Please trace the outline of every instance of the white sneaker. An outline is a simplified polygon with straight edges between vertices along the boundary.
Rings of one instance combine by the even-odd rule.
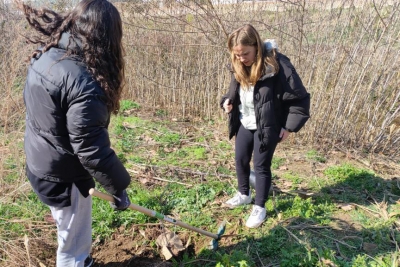
[[[237,192],[234,196],[234,197],[225,202],[225,204],[232,207],[236,207],[241,205],[250,204],[252,199],[251,198],[251,193],[250,191],[248,196],[240,193],[241,192]]]
[[[254,205],[251,213],[249,217],[246,222],[246,227],[251,228],[256,228],[261,225],[264,221],[266,217],[266,209],[261,207],[257,205]]]

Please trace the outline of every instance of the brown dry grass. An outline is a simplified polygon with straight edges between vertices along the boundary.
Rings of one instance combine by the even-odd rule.
[[[229,61],[225,43],[228,32],[246,23],[252,23],[260,32],[263,38],[276,38],[281,51],[291,58],[312,96],[312,117],[305,127],[291,142],[293,146],[308,145],[327,152],[335,148],[356,159],[372,166],[391,162],[400,163],[400,76],[399,71],[400,55],[400,2],[387,0],[363,1],[301,1],[252,2],[233,5],[202,5],[186,1],[167,3],[163,6],[135,1],[116,4],[121,11],[124,23],[127,68],[126,73],[127,83],[123,97],[146,106],[167,112],[169,116],[181,120],[189,118],[219,120],[225,116],[220,110],[218,104],[220,97],[225,93],[230,77],[224,65]],[[27,31],[25,22],[11,8],[6,8],[2,2],[0,6],[0,116],[0,203],[28,190],[24,173],[24,156],[22,148],[24,125],[24,107],[22,97],[22,89],[26,73],[26,59],[34,47],[25,44],[23,36]],[[30,258],[27,254],[25,239],[13,241],[1,241],[1,254],[20,263],[26,264]],[[5,181],[11,165],[19,171],[18,179],[11,185]],[[61,0],[56,8],[61,8],[67,4]],[[27,227],[32,227],[31,222],[27,222]]]
[[[124,97],[149,107],[155,107],[166,112],[171,116],[183,119],[190,117],[217,119],[223,116],[218,106],[218,100],[226,91],[229,75],[225,67],[228,59],[225,43],[227,34],[245,23],[253,23],[264,38],[276,38],[281,50],[291,58],[312,96],[311,119],[305,128],[296,137],[304,144],[322,143],[326,151],[335,146],[352,151],[380,153],[399,156],[400,129],[399,52],[399,4],[389,0],[371,1],[333,1],[285,1],[245,3],[233,5],[202,5],[191,2],[182,2],[158,4],[134,2],[116,3],[122,14],[124,23],[127,69],[126,74],[127,82]],[[21,93],[27,67],[23,62],[34,47],[25,45],[22,35],[26,31],[24,21],[8,9],[0,8],[1,17],[0,32],[3,38],[0,42],[0,95],[3,100],[0,104],[0,122],[3,134],[23,131],[22,120],[24,109]],[[65,3],[61,2],[54,7],[61,8]]]
[[[168,111],[169,115],[178,117],[197,116],[204,118],[214,118],[222,115],[218,107],[218,99],[225,93],[229,77],[225,67],[228,60],[225,44],[227,34],[237,27],[249,22],[255,25],[263,37],[277,39],[282,51],[291,58],[312,96],[312,118],[305,128],[297,137],[303,143],[322,143],[326,150],[335,146],[361,152],[375,152],[398,155],[400,138],[399,115],[400,93],[398,89],[399,43],[399,4],[385,0],[372,2],[358,1],[298,1],[291,3],[287,1],[249,3],[215,6],[190,3],[176,3],[168,8],[147,4],[120,3],[126,27],[126,35],[128,70],[128,89],[125,96],[133,100]]]

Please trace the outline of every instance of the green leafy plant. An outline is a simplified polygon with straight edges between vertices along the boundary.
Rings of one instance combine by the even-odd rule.
[[[326,158],[321,155],[320,154],[318,151],[314,150],[310,150],[308,151],[307,151],[306,155],[307,159],[321,163],[326,163]]]
[[[133,109],[139,109],[140,107],[140,105],[132,101],[128,100],[121,100],[120,103],[120,111],[122,112],[127,111]]]
[[[272,160],[271,169],[275,170],[277,169],[284,163],[285,159],[277,156],[274,156]]]

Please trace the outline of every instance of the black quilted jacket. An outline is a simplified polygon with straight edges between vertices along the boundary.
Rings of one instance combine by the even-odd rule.
[[[272,145],[280,141],[279,134],[282,127],[291,132],[296,132],[300,130],[309,118],[310,97],[289,58],[282,54],[278,53],[279,72],[274,76],[264,76],[255,84],[254,89],[253,101],[255,106],[256,122],[261,143],[260,152],[265,151]],[[229,115],[229,139],[236,135],[240,126],[239,113],[239,108],[240,103],[239,90],[240,85],[236,80],[232,72],[232,76],[229,88],[228,93],[221,98],[220,105],[223,109],[223,104],[228,97],[231,101],[233,108]]]
[[[68,183],[86,180],[95,178],[109,193],[114,194],[118,191],[125,189],[130,183],[130,176],[110,146],[109,134],[107,128],[111,118],[104,100],[105,96],[98,83],[94,81],[79,57],[72,57],[64,58],[69,38],[64,35],[57,48],[52,48],[48,51],[33,59],[29,67],[25,86],[23,94],[26,107],[26,129],[24,146],[26,155],[27,167],[38,178],[59,183]]]

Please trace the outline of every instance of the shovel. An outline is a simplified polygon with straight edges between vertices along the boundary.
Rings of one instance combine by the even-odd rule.
[[[221,237],[225,231],[225,221],[219,226],[217,234],[212,233],[196,227],[187,224],[181,221],[174,219],[162,214],[135,204],[131,203],[129,209],[138,211],[146,215],[160,219],[182,227],[192,231],[194,231],[203,235],[213,238],[213,239],[210,243],[209,248],[214,250],[218,248],[218,242]],[[89,194],[110,202],[114,202],[114,199],[111,195],[100,192],[93,188],[89,190]]]

